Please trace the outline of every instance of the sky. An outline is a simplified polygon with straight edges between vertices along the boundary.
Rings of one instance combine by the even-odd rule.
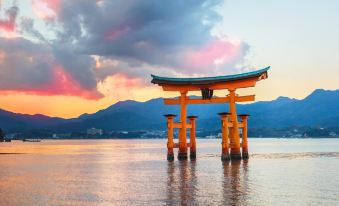
[[[255,88],[247,89],[239,94],[256,94],[256,101],[266,101],[275,99],[280,96],[302,99],[318,88],[329,89],[339,89],[339,20],[339,2],[335,0],[315,0],[311,2],[304,0],[260,0],[256,1],[244,0],[175,0],[169,1],[147,0],[71,0],[0,0],[0,108],[6,110],[19,113],[34,114],[38,113],[53,116],[68,118],[76,117],[84,113],[93,113],[117,102],[129,99],[143,101],[159,97],[171,97],[179,95],[172,92],[163,92],[161,88],[150,83],[150,74],[178,77],[195,77],[233,74],[251,71],[270,66],[269,76],[267,80],[259,82]],[[226,95],[227,91],[219,91],[218,96]]]

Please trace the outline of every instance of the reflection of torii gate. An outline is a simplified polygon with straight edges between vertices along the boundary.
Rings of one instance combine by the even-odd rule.
[[[196,159],[196,144],[195,140],[196,116],[188,116],[189,122],[188,124],[186,119],[187,114],[186,105],[191,104],[229,103],[229,112],[219,113],[222,121],[222,160],[241,159],[241,152],[240,147],[242,147],[242,157],[247,160],[248,156],[247,141],[247,119],[248,115],[239,115],[242,121],[238,122],[236,110],[236,102],[254,101],[255,97],[254,95],[244,96],[237,96],[235,92],[237,88],[243,88],[254,87],[257,81],[267,78],[267,72],[270,67],[268,67],[263,69],[251,72],[240,74],[224,76],[197,78],[177,78],[161,77],[152,75],[152,83],[157,84],[162,87],[164,91],[177,91],[181,94],[179,98],[175,99],[164,99],[164,103],[167,105],[180,105],[180,122],[174,123],[174,117],[177,116],[172,114],[164,115],[167,117],[168,135],[168,151],[167,160],[174,160],[174,155],[173,148],[179,148],[178,155],[178,159],[181,160],[187,159],[187,147],[190,146],[190,159]],[[229,91],[229,95],[225,97],[213,97],[213,90],[221,90],[225,89]],[[187,96],[188,91],[202,91],[202,99],[192,99]],[[175,144],[173,138],[173,128],[179,128],[179,144]],[[186,144],[186,129],[190,129],[190,143]],[[239,128],[242,128],[242,145],[240,142]],[[230,149],[230,156],[229,153],[229,147]]]

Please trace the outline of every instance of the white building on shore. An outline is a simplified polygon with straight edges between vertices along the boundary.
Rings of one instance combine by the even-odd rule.
[[[87,135],[102,135],[103,133],[102,129],[90,128],[91,129],[87,129]]]

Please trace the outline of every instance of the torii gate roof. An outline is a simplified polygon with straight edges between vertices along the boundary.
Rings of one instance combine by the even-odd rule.
[[[151,75],[153,79],[152,80],[151,82],[155,84],[164,85],[203,85],[219,83],[233,82],[233,81],[250,79],[251,78],[258,78],[258,80],[267,78],[267,72],[270,68],[270,66],[267,67],[259,70],[258,70],[250,72],[238,74],[221,76],[209,77],[187,78],[162,77],[154,75]]]

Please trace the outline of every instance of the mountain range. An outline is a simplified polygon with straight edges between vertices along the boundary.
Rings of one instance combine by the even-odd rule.
[[[104,129],[106,131],[123,131],[150,130],[164,130],[166,119],[162,116],[169,113],[178,114],[179,110],[179,106],[164,106],[162,97],[144,102],[140,102],[129,100],[116,103],[107,108],[92,114],[83,114],[77,118],[67,119],[46,116],[40,114],[32,115],[12,113],[4,110],[0,110],[0,128],[10,132],[17,132],[40,129],[58,132],[77,132],[85,130],[92,127]],[[318,89],[302,100],[293,99],[286,97],[280,97],[271,101],[260,101],[248,104],[238,104],[237,109],[238,113],[246,113],[250,114],[249,123],[249,128],[279,128],[295,126],[315,126],[324,127],[339,126],[339,90],[328,90]],[[197,125],[199,129],[216,129],[220,128],[220,121],[218,113],[228,111],[228,104],[214,104],[212,105],[192,105],[188,106],[188,115],[198,115]]]

